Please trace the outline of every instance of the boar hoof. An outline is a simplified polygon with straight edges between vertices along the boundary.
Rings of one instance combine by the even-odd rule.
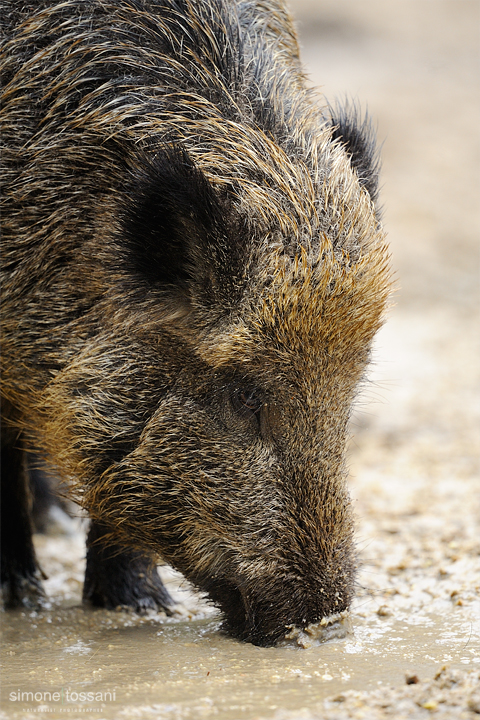
[[[5,609],[24,608],[36,610],[48,607],[49,604],[42,585],[42,572],[37,569],[34,573],[30,573],[26,576],[16,572],[9,573],[7,577],[2,582],[2,597]]]

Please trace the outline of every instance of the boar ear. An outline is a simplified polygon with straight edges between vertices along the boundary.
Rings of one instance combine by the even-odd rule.
[[[333,139],[338,139],[343,143],[347,152],[350,156],[352,167],[356,170],[360,182],[367,190],[373,202],[376,203],[378,192],[378,180],[380,165],[378,150],[376,143],[376,135],[369,116],[365,114],[363,118],[360,110],[356,104],[346,102],[343,107],[329,108],[330,114],[329,123],[333,128]]]
[[[221,194],[216,191],[182,148],[170,147],[150,158],[144,158],[134,171],[134,178],[128,190],[128,201],[123,220],[123,241],[126,245],[124,254],[129,270],[140,284],[163,291],[180,290],[188,300],[205,305],[230,305],[244,266],[244,246],[237,216],[227,193]]]

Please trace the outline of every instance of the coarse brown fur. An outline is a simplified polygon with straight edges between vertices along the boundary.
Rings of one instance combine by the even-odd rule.
[[[138,557],[163,557],[212,598],[225,614],[225,627],[237,637],[261,644],[274,643],[292,624],[301,627],[349,607],[354,587],[355,563],[352,517],[345,476],[344,451],[350,409],[368,361],[372,338],[380,326],[389,292],[388,258],[376,204],[377,163],[369,129],[350,112],[320,111],[304,85],[294,28],[282,1],[172,0],[40,0],[31,11],[25,2],[7,3],[2,122],[3,143],[2,360],[7,485],[26,483],[21,460],[23,449],[41,452],[65,479],[92,518],[86,597],[110,605],[98,584],[99,567],[111,567],[112,559],[95,556],[97,539],[131,547],[122,566],[138,567]],[[41,590],[31,548],[24,562],[7,556],[4,586],[12,606],[41,596]],[[155,594],[149,583],[142,602],[169,607],[169,595]],[[116,567],[112,584],[134,582]]]

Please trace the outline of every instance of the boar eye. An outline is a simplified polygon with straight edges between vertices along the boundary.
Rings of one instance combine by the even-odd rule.
[[[262,404],[260,398],[253,392],[243,391],[239,393],[239,400],[244,407],[248,409],[254,413],[258,412]]]
[[[251,413],[256,415],[262,407],[263,403],[257,393],[253,390],[240,390],[232,393],[232,402],[235,409],[244,414],[249,414]]]

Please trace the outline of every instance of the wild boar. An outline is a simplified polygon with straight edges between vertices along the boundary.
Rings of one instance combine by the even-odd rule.
[[[352,513],[346,481],[345,445],[352,402],[365,374],[373,338],[382,321],[390,289],[388,255],[377,206],[377,157],[370,125],[349,108],[337,112],[316,103],[305,83],[293,24],[282,0],[40,0],[34,3],[8,2],[4,19],[2,131],[3,142],[2,357],[3,376],[2,529],[2,579],[6,606],[41,603],[43,590],[32,544],[25,453],[37,452],[53,466],[91,517],[84,598],[97,605],[171,608],[171,601],[153,565],[159,556],[179,570],[224,612],[226,630],[235,637],[265,646],[279,641],[291,626],[302,628],[350,607],[355,575]]]

